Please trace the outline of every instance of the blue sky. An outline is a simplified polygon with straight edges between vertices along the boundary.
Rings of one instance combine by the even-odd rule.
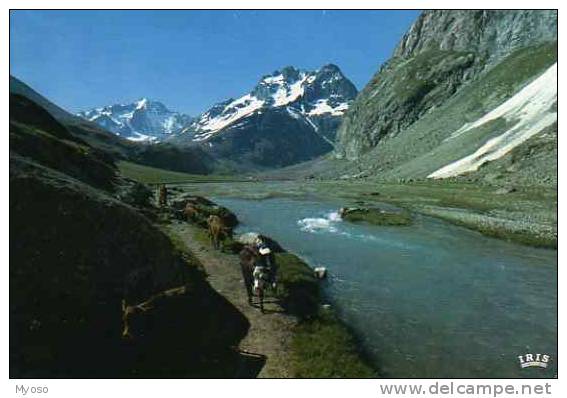
[[[73,112],[107,104],[129,102],[143,96],[162,101],[168,108],[196,115],[217,102],[247,93],[262,76],[288,65],[313,70],[327,63],[336,63],[360,90],[383,62],[389,58],[398,41],[418,15],[418,11],[10,11],[10,72],[59,105]]]

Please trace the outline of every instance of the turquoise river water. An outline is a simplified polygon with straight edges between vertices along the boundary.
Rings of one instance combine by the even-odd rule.
[[[311,266],[327,266],[330,276],[324,283],[327,300],[337,309],[342,319],[355,331],[362,344],[385,377],[455,378],[555,377],[557,362],[557,251],[522,246],[482,236],[478,233],[429,217],[417,216],[415,224],[408,227],[384,227],[346,223],[337,218],[339,203],[290,199],[249,200],[217,197],[216,202],[233,210],[242,222],[238,232],[259,231],[277,240],[286,248],[304,258]],[[548,354],[552,357],[548,368],[520,368],[518,356],[528,353]]]

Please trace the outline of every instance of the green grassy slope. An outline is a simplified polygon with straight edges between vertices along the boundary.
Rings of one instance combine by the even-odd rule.
[[[557,47],[556,43],[525,48],[510,55],[487,73],[463,88],[444,105],[429,112],[410,127],[394,137],[381,141],[379,145],[359,161],[357,166],[365,170],[370,170],[384,179],[409,178],[423,178],[433,171],[447,164],[471,153],[490,138],[503,133],[507,126],[505,120],[496,120],[471,131],[455,139],[444,142],[443,140],[466,123],[477,119],[503,102],[557,61]],[[356,169],[353,164],[350,169],[353,173]]]
[[[161,168],[148,166],[127,161],[118,161],[117,164],[119,169],[122,174],[132,179],[140,182],[149,184],[166,183],[171,184],[182,183],[205,182],[217,182],[246,180],[241,178],[229,175],[225,176],[221,175],[208,175],[192,174],[168,170]]]

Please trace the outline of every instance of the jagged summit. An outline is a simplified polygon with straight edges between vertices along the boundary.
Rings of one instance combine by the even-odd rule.
[[[158,142],[178,132],[188,123],[193,119],[190,116],[169,110],[164,104],[158,101],[152,100],[146,97],[143,97],[131,103],[110,105],[78,113],[79,116],[98,124],[115,134],[134,141]]]
[[[311,125],[314,130],[318,129],[318,118],[325,116],[330,117],[341,117],[357,94],[356,87],[344,76],[339,67],[333,64],[328,64],[315,71],[306,71],[289,65],[264,76],[250,92],[239,98],[225,101],[217,104],[201,115],[194,123],[186,128],[185,132],[191,134],[193,141],[205,141],[222,130],[245,118],[257,113],[276,108],[287,107],[294,108],[289,111],[293,118],[299,117],[304,118],[306,123]]]
[[[248,93],[237,98],[230,98],[217,103],[196,118],[172,111],[160,102],[144,97],[130,103],[110,105],[78,113],[79,116],[96,123],[115,134],[131,140],[155,143],[166,141],[175,145],[197,145],[220,158],[231,159],[240,164],[244,158],[253,169],[258,165],[269,167],[283,166],[310,159],[332,150],[336,131],[344,114],[357,94],[357,89],[344,75],[337,65],[327,64],[316,70],[310,71],[290,66],[286,66],[261,77]]]

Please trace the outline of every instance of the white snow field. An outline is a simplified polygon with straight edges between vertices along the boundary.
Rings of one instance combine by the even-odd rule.
[[[280,84],[276,92],[272,95],[273,101],[273,106],[278,107],[286,105],[296,100],[304,94],[304,83],[307,79],[307,75],[302,74],[301,79],[288,86]]]
[[[255,97],[250,94],[248,94],[228,104],[221,114],[211,119],[208,112],[203,116],[199,122],[199,133],[194,136],[194,141],[201,141],[205,140],[218,131],[244,117],[249,115],[259,109],[264,105],[264,102]]]
[[[312,116],[313,115],[331,114],[335,116],[342,116],[349,106],[350,105],[346,102],[341,103],[334,107],[331,106],[328,99],[320,99],[312,105],[315,107],[309,111],[308,115]]]
[[[456,176],[468,172],[475,171],[484,163],[500,158],[522,143],[557,121],[557,112],[552,109],[552,105],[557,101],[557,62],[536,79],[499,106],[472,123],[467,123],[452,134],[447,140],[451,140],[489,122],[503,117],[507,122],[516,122],[513,126],[501,135],[490,139],[473,153],[443,167],[428,175],[428,178],[440,179]]]

